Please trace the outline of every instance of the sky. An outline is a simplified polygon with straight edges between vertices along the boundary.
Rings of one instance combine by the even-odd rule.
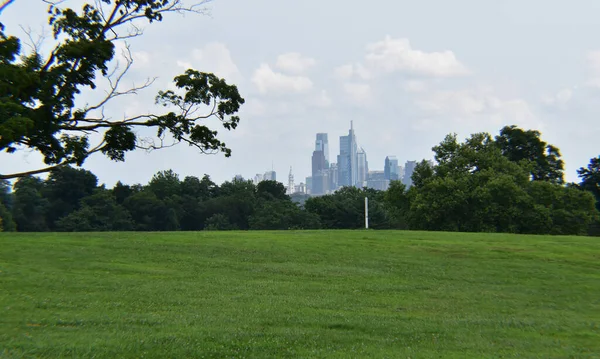
[[[470,0],[380,1],[330,0],[326,1],[214,0],[206,4],[207,14],[168,14],[162,22],[144,25],[144,34],[129,41],[135,60],[125,84],[141,84],[147,78],[157,77],[152,86],[137,94],[119,98],[108,104],[104,112],[116,118],[155,110],[154,101],[157,91],[172,88],[172,78],[190,68],[213,73],[236,85],[245,101],[239,113],[241,120],[238,128],[230,132],[217,125],[219,136],[233,151],[228,159],[222,154],[204,154],[184,144],[153,152],[137,151],[128,153],[125,162],[114,162],[96,153],[82,166],[96,174],[101,182],[111,187],[119,180],[130,184],[147,182],[157,171],[172,169],[182,177],[208,174],[218,184],[240,174],[246,178],[274,169],[278,180],[285,183],[291,166],[297,184],[310,174],[316,132],[328,133],[331,162],[339,152],[339,137],[347,134],[352,120],[359,145],[366,151],[370,170],[383,170],[385,156],[396,155],[401,164],[409,160],[433,159],[432,147],[442,141],[447,134],[456,133],[461,141],[473,133],[487,132],[494,136],[507,124],[540,131],[545,141],[558,147],[566,164],[565,180],[578,181],[576,170],[600,154],[600,34],[600,2],[593,0],[567,2],[562,0],[494,1]],[[0,15],[8,33],[24,37],[23,29],[30,28],[35,35],[43,33],[47,6],[40,0],[17,0]],[[35,153],[23,151],[16,154],[0,154],[0,173],[37,169],[41,161]],[[79,101],[92,103],[102,92],[84,91]],[[80,7],[81,1],[66,1],[63,6]],[[53,40],[48,37],[41,48],[50,48]]]

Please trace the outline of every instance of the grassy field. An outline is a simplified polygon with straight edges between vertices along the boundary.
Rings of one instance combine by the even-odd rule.
[[[345,358],[600,358],[600,240],[596,238],[374,231],[301,231],[297,232],[50,234],[0,234],[0,358],[244,358],[324,357]]]

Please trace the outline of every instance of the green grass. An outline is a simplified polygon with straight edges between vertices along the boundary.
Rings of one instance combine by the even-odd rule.
[[[593,238],[381,231],[303,231],[295,232],[48,234],[0,234],[0,358],[203,358],[267,358],[304,357],[365,358],[600,358],[600,240]]]

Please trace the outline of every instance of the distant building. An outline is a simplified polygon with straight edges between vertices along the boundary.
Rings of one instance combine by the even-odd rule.
[[[331,193],[337,190],[338,188],[338,168],[337,163],[333,163],[330,165],[329,172],[329,193]]]
[[[293,194],[295,190],[294,179],[294,177],[292,172],[292,168],[290,165],[290,171],[288,177],[288,181],[287,194]]]
[[[395,156],[388,156],[385,158],[384,169],[385,179],[390,180],[388,181],[399,180],[401,179],[399,172],[399,169],[398,160]]]
[[[264,175],[260,174],[256,174],[253,180],[253,183],[256,185],[264,180]]]
[[[398,180],[402,180],[404,176],[405,170],[403,166],[402,165],[398,165]]]
[[[311,193],[315,195],[325,194],[328,190],[329,184],[329,171],[327,167],[325,156],[323,151],[314,151],[312,157],[312,182]]]
[[[276,181],[276,172],[272,170],[273,171],[269,171],[265,172],[264,176],[264,180],[267,180]]]
[[[302,181],[300,184],[295,186],[295,191],[294,193],[306,194],[306,186]]]
[[[412,178],[411,178],[417,163],[416,161],[407,161],[405,165],[405,173],[402,181],[406,186],[407,188],[412,186]]]
[[[357,182],[358,173],[357,168],[357,152],[358,150],[352,120],[351,122],[351,127],[347,136],[340,136],[340,153],[337,158],[338,172],[338,187],[349,186],[354,186]]]
[[[362,147],[357,150],[357,180],[354,186],[361,188],[367,186],[368,172],[368,164],[367,157],[366,153]]]
[[[370,188],[383,191],[388,189],[390,181],[389,180],[385,178],[385,172],[383,171],[369,171],[368,175],[367,186],[369,188]]]
[[[325,163],[326,163],[325,167],[328,168],[330,163],[329,158],[328,136],[327,133],[317,133],[316,136],[315,147],[315,151],[319,151],[323,152],[325,159]]]
[[[240,174],[238,174],[233,177],[233,181],[244,181],[244,179],[242,175]]]
[[[311,194],[312,192],[312,177],[310,176],[308,177],[306,177],[306,192],[307,194]]]

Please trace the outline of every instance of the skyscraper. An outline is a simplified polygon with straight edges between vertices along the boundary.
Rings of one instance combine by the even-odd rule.
[[[330,165],[329,172],[329,192],[332,192],[338,189],[338,168],[337,163],[333,163]]]
[[[354,185],[360,188],[367,186],[368,174],[368,164],[367,157],[366,153],[362,147],[360,147],[357,152],[357,181]]]
[[[324,154],[327,169],[329,166],[329,162],[330,164],[329,157],[328,137],[327,133],[317,133],[316,136],[315,147],[315,151],[322,151]]]
[[[264,176],[264,180],[267,180],[276,181],[276,172],[272,170],[273,171],[269,171],[265,172]]]
[[[329,183],[328,138],[326,133],[316,133],[315,149],[312,155],[312,182],[311,193],[315,195],[326,194],[329,188]]]
[[[287,194],[293,194],[295,190],[294,181],[294,177],[292,172],[292,168],[290,165],[290,171],[288,177],[288,183]]]
[[[404,177],[402,182],[406,185],[407,188],[411,186],[412,186],[412,175],[416,166],[416,161],[407,161],[405,165],[405,172]]]
[[[340,136],[340,153],[338,156],[338,184],[340,187],[345,186],[352,186],[356,185],[358,176],[357,159],[357,147],[355,134],[353,128],[353,123],[351,120],[351,127],[347,136]]]
[[[328,191],[329,177],[328,169],[326,165],[326,160],[323,151],[314,151],[312,157],[312,184],[311,193],[315,195],[325,194]]]
[[[389,180],[390,181],[396,180],[400,180],[401,178],[399,174],[398,160],[397,160],[396,156],[387,156],[385,159],[384,169],[385,179]]]

